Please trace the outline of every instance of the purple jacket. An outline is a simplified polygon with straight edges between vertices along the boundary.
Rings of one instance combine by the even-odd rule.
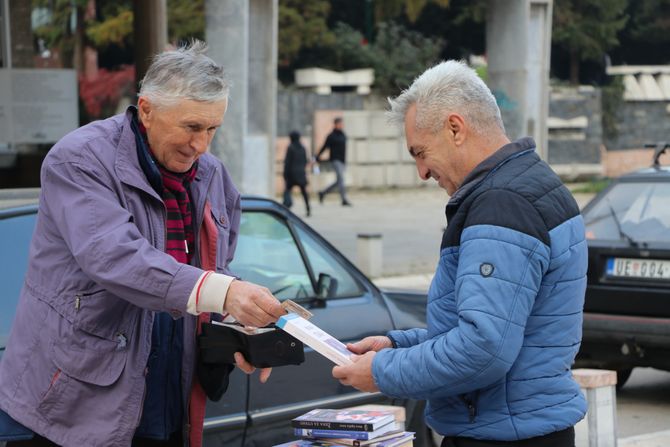
[[[190,396],[194,375],[196,318],[186,314],[187,299],[203,270],[196,267],[179,263],[165,252],[165,205],[148,182],[139,165],[134,135],[130,126],[131,112],[123,114],[87,125],[67,135],[52,148],[42,166],[40,207],[30,251],[30,261],[7,348],[0,364],[0,407],[18,422],[63,446],[129,446],[140,419],[145,385],[145,369],[150,350],[153,316],[156,311],[170,312],[176,318],[185,317],[182,369],[183,396]],[[218,228],[216,262],[217,271],[224,272],[234,253],[240,217],[240,196],[222,163],[208,153],[199,158],[198,173],[191,186],[196,228],[201,229],[206,201]],[[200,265],[198,253],[193,264]],[[195,246],[200,245],[198,231]]]

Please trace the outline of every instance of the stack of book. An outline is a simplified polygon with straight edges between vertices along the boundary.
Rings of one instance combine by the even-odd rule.
[[[403,431],[403,424],[395,421],[393,412],[376,410],[352,409],[316,409],[292,420],[295,435],[303,439],[282,444],[274,447],[314,447],[318,446],[329,447],[341,446],[392,447],[412,447],[415,433]]]

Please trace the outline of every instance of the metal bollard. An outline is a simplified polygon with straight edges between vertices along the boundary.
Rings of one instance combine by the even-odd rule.
[[[358,267],[369,277],[375,278],[381,276],[382,270],[382,235],[378,233],[373,234],[358,234],[357,239],[357,253]]]
[[[584,421],[580,422],[576,428],[577,447],[586,446],[591,447],[617,447],[616,395],[615,386],[617,382],[616,371],[592,369],[574,369],[572,373],[574,378],[585,393],[588,405],[587,415]],[[588,427],[588,445],[580,438],[579,427],[585,422]]]

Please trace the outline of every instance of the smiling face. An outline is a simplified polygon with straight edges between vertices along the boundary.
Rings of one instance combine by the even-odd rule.
[[[419,176],[424,180],[434,178],[440,187],[444,189],[451,195],[458,189],[464,177],[462,173],[464,162],[463,134],[464,130],[462,118],[454,113],[448,116],[442,129],[434,133],[429,129],[417,129],[416,124],[417,106],[413,103],[407,110],[405,117],[405,132],[408,149],[415,161]]]
[[[147,132],[148,141],[152,151],[158,162],[165,168],[173,172],[179,173],[188,171],[199,157],[207,151],[217,129],[221,126],[228,101],[204,102],[185,99],[173,105],[158,107],[150,102],[146,97],[140,97],[138,103],[139,117]]]

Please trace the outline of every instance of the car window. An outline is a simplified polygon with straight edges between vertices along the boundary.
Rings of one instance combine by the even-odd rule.
[[[241,219],[237,246],[233,262],[230,265],[230,270],[244,280],[265,286],[279,299],[291,299],[314,296],[314,290],[307,270],[294,239],[285,222],[272,214],[264,212],[243,212]]]
[[[670,243],[670,205],[670,183],[631,182],[617,183],[589,209],[584,214],[587,238],[591,239],[612,240],[623,240],[630,239],[636,242],[653,242]]]
[[[2,287],[0,289],[0,353],[4,350],[15,313],[18,300],[27,267],[29,247],[34,227],[36,214],[29,214],[0,220],[0,232],[3,236],[3,248],[0,252],[0,271]]]
[[[347,269],[328,248],[308,232],[300,227],[296,226],[296,233],[302,244],[311,267],[316,277],[323,273],[328,275],[336,281],[329,297],[347,297],[356,296],[362,294],[363,290],[358,282]]]
[[[359,296],[363,293],[362,287],[347,268],[329,248],[305,229],[298,225],[294,226],[296,236],[300,241],[314,278],[311,278],[297,244],[285,220],[271,213],[259,211],[246,211],[242,214],[237,246],[234,258],[230,265],[230,270],[244,280],[265,286],[280,300],[316,297],[316,292],[313,284],[317,284],[319,276],[323,274],[328,276],[330,286],[327,291],[327,298]]]

